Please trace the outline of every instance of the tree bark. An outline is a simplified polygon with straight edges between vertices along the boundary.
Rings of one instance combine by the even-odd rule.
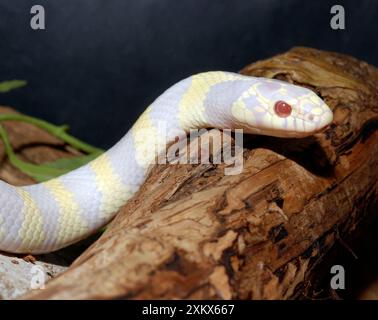
[[[244,170],[239,175],[224,175],[225,164],[181,165],[156,165],[142,188],[120,211],[105,233],[62,274],[49,282],[44,290],[31,292],[23,298],[42,299],[103,299],[118,298],[141,299],[287,299],[311,294],[318,264],[327,257],[327,253],[339,239],[346,241],[357,232],[361,221],[376,215],[378,176],[378,135],[376,129],[378,110],[378,70],[368,64],[344,55],[306,48],[295,48],[284,54],[251,64],[242,70],[242,74],[275,78],[310,88],[320,95],[334,111],[335,124],[324,133],[306,139],[286,139],[244,136]]]

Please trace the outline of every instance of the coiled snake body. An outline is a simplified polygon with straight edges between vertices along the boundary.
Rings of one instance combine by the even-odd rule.
[[[187,132],[191,129],[212,127],[233,129],[244,128],[243,132],[283,137],[301,137],[313,134],[326,126],[332,121],[333,115],[328,106],[311,90],[277,80],[250,77],[228,72],[215,71],[194,75],[179,82],[168,89],[148,107],[125,136],[112,148],[88,164],[59,177],[46,182],[28,186],[16,187],[0,181],[0,250],[17,253],[43,253],[53,251],[83,239],[111,220],[119,208],[127,202],[143,183],[146,177],[147,169],[156,156],[151,150],[159,150],[160,144],[172,142],[174,135],[160,139],[157,129],[159,121],[164,121],[169,133],[178,128]]]

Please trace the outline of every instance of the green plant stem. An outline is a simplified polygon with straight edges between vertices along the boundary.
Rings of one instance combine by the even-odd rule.
[[[15,89],[25,86],[28,83],[24,80],[8,80],[10,81],[6,81],[0,82],[0,93],[6,93]]]
[[[35,178],[38,182],[44,181],[53,177],[61,175],[65,173],[65,170],[54,168],[47,167],[42,165],[37,165],[25,162],[17,157],[14,152],[9,140],[8,136],[4,127],[0,123],[0,136],[4,144],[5,151],[11,164],[18,169],[23,172]]]
[[[77,149],[85,152],[90,154],[95,153],[101,153],[105,151],[103,149],[97,148],[86,143],[72,136],[65,131],[68,129],[68,125],[56,126],[43,120],[35,118],[30,116],[15,114],[0,114],[0,122],[5,121],[20,121],[32,124],[42,129],[43,129]]]

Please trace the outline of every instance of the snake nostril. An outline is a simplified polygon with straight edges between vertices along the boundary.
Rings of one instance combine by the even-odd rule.
[[[314,115],[313,114],[309,114],[308,116],[308,120],[311,121],[315,120],[314,119]]]

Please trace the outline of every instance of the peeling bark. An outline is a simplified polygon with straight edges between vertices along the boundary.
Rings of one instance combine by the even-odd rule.
[[[153,299],[175,298],[206,299],[288,299],[311,293],[316,267],[340,238],[348,239],[358,231],[360,221],[377,214],[378,134],[376,128],[378,109],[378,72],[376,68],[348,56],[306,48],[295,48],[286,53],[249,65],[240,72],[244,74],[277,78],[308,87],[318,93],[334,111],[336,124],[325,132],[314,137],[288,140],[279,138],[245,136],[244,167],[242,174],[231,176],[224,175],[225,165],[160,165],[153,168],[145,184],[132,200],[123,207],[104,234],[74,262],[66,272],[49,282],[44,290],[29,293],[23,298],[44,299],[102,299],[106,298]]]

